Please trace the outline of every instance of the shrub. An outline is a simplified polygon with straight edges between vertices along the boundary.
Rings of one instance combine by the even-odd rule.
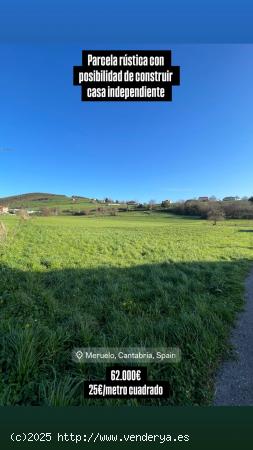
[[[26,209],[22,208],[18,211],[17,215],[23,220],[25,220],[29,219],[29,215]]]
[[[73,214],[75,216],[80,216],[89,215],[89,210],[87,209],[83,209],[85,210],[73,211],[72,215]]]
[[[44,207],[46,208],[42,208],[41,213],[44,216],[55,216],[59,214],[59,212],[58,208],[52,208]]]
[[[197,200],[190,200],[180,203],[180,202],[170,205],[169,211],[173,213],[179,215],[194,216],[199,217],[203,219],[208,219],[213,215],[212,212],[216,215],[221,216],[228,219],[253,219],[253,204],[247,201],[239,201],[227,202],[215,201],[201,202]],[[218,214],[219,210],[221,212]]]

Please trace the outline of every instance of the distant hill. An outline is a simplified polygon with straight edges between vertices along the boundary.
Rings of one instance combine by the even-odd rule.
[[[65,195],[60,194],[44,193],[26,193],[18,195],[0,198],[0,205],[4,206],[8,206],[10,208],[27,208],[38,209],[48,207],[57,207],[61,209],[67,208],[74,207],[75,209],[82,206],[90,206],[93,202],[92,200],[86,197],[76,196],[69,197]]]
[[[47,193],[26,193],[24,194],[23,194],[11,196],[0,198],[1,205],[2,204],[9,204],[14,202],[31,201],[38,201],[54,199],[62,199],[67,198],[67,196]]]

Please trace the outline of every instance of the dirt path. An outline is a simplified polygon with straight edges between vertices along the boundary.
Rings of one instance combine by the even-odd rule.
[[[236,359],[231,361],[227,361],[223,363],[217,375],[214,399],[214,405],[221,406],[225,405],[232,406],[236,406],[240,405],[249,406],[253,406],[253,272],[252,270],[245,283],[246,294],[244,311],[239,316],[236,325],[232,332],[231,343],[235,351]]]

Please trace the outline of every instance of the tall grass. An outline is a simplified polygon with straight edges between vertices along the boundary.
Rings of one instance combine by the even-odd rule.
[[[7,238],[7,229],[4,223],[2,222],[0,222],[0,244],[6,243],[5,242]]]

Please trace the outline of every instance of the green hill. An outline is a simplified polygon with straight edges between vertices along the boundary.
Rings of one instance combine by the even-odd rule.
[[[42,208],[53,208],[66,209],[71,208],[78,209],[82,207],[92,206],[94,203],[94,201],[86,197],[79,196],[75,196],[69,197],[65,195],[61,195],[48,193],[26,193],[18,195],[0,198],[0,205],[4,206],[8,206],[10,208],[28,208],[36,210],[40,210]]]

